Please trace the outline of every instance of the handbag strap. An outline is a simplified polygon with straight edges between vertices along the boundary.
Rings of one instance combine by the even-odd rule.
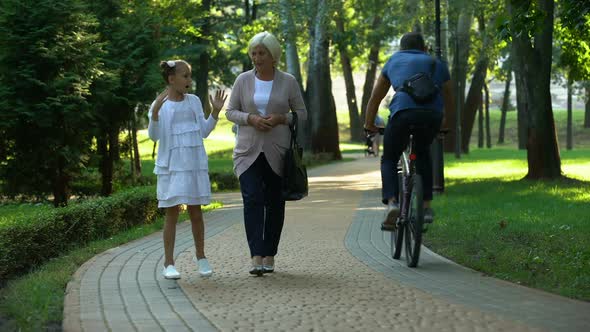
[[[290,146],[293,147],[295,143],[296,145],[297,143],[297,134],[298,120],[298,116],[296,112],[292,111],[291,110],[292,116],[292,122],[289,126],[291,133],[291,139]]]

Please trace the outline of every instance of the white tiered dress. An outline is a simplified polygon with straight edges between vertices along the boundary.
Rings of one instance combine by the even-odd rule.
[[[160,143],[154,172],[157,176],[157,191],[158,207],[163,208],[175,206],[180,204],[195,205],[205,205],[211,202],[211,189],[208,171],[208,159],[203,143],[203,137],[207,137],[214,128],[217,121],[210,116],[205,119],[200,101],[197,96],[187,94],[183,100],[178,102],[168,100],[163,105],[159,113],[159,121],[152,121],[150,112],[150,124],[148,130],[150,137],[155,141],[159,139]]]

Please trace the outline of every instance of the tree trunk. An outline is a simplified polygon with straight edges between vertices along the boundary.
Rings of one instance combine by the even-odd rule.
[[[567,88],[567,118],[566,141],[566,149],[568,150],[572,150],[573,146],[573,139],[572,116],[572,86],[573,82],[568,77]]]
[[[128,133],[130,142],[129,157],[129,162],[131,177],[132,184],[135,184],[136,175],[135,162],[136,157],[134,148],[133,147],[133,136],[132,132],[133,132],[131,121],[130,121],[128,125]]]
[[[515,79],[517,110],[517,125],[518,147],[520,149],[526,149],[528,121],[528,113],[529,105],[527,100],[525,82],[523,74],[523,68],[524,66],[523,61],[519,56],[517,47],[513,42],[512,47],[512,53],[511,55],[515,78]]]
[[[110,156],[108,144],[109,140],[107,131],[102,131],[100,137],[97,137],[97,148],[98,152],[101,157],[100,161],[101,183],[101,196],[109,196],[112,192],[112,164],[110,161]]]
[[[481,47],[479,58],[476,64],[471,83],[463,109],[461,120],[461,148],[463,153],[469,153],[469,144],[472,133],[476,113],[481,99],[481,92],[484,87],[487,74],[489,59],[487,55],[489,51],[489,38],[486,37],[483,14],[478,16],[479,31],[480,36],[483,36],[482,49]]]
[[[379,36],[374,36],[371,41],[371,43],[368,60],[368,65],[366,73],[361,104],[361,112],[360,119],[365,119],[366,115],[366,110],[369,99],[372,93],[373,88],[376,77],[376,72],[377,66],[379,62],[379,53],[381,45],[381,40]],[[382,18],[380,15],[376,14],[373,19],[372,26],[371,28],[373,31],[378,29],[382,22]]]
[[[345,32],[343,14],[342,3],[338,3],[337,14],[335,17],[336,27],[341,37],[337,45],[339,51],[345,83],[346,92],[349,114],[351,142],[362,142],[362,128],[361,119],[359,116],[355,90],[355,86],[350,58],[344,38]]]
[[[585,87],[585,113],[584,128],[590,128],[590,82],[585,82],[586,86]]]
[[[60,155],[57,159],[57,164],[55,177],[53,183],[53,194],[54,198],[53,203],[54,207],[60,207],[67,206],[69,197],[69,177],[65,170],[65,165],[66,163],[63,156]]]
[[[202,9],[205,14],[204,21],[202,25],[201,30],[203,37],[198,38],[198,44],[204,45],[204,50],[200,53],[198,63],[198,68],[195,72],[196,90],[196,94],[201,101],[204,113],[208,115],[211,112],[209,100],[208,85],[209,63],[209,39],[211,27],[210,22],[211,0],[202,0]]]
[[[109,148],[110,160],[111,158],[113,164],[120,161],[120,151],[119,136],[120,128],[115,126],[113,126],[110,130],[108,136],[109,134]]]
[[[481,92],[480,93],[480,97],[478,111],[478,148],[483,148],[484,144],[484,126],[483,105],[483,100]]]
[[[310,64],[310,68],[308,76],[308,93],[310,113],[312,118],[311,139],[311,147],[313,153],[330,153],[332,158],[338,160],[342,158],[339,146],[338,128],[334,98],[332,94],[332,85],[330,73],[329,42],[328,36],[329,12],[329,0],[318,0],[315,21],[314,33],[311,46],[314,57],[309,60]]]
[[[141,176],[141,157],[139,151],[137,136],[137,124],[134,117],[132,124],[131,130],[131,134],[133,153],[135,158],[134,159],[134,170],[137,176]]]
[[[470,42],[469,33],[472,21],[472,14],[471,10],[467,9],[460,13],[457,25],[457,37],[455,41],[455,46],[453,70],[453,76],[455,83],[455,90],[456,110],[446,110],[446,116],[448,116],[447,122],[450,126],[454,126],[454,130],[450,130],[445,139],[445,152],[455,152],[455,156],[459,159],[461,152],[462,124],[462,120],[463,107],[465,99],[465,91],[468,60],[470,49]]]
[[[301,92],[304,94],[302,77],[299,58],[297,50],[296,35],[295,25],[292,14],[293,8],[294,6],[290,0],[281,0],[280,3],[282,32],[285,40],[285,55],[287,71],[295,77],[299,85]]]
[[[517,55],[522,66],[522,76],[526,92],[526,99],[529,106],[527,136],[527,149],[528,171],[526,177],[530,179],[555,178],[561,177],[561,165],[551,101],[550,86],[552,57],[548,56],[552,51],[553,34],[554,0],[539,0],[539,10],[543,16],[543,21],[540,25],[541,29],[535,32],[533,45],[531,39],[524,33],[514,37],[513,42],[517,50]],[[513,20],[523,10],[516,7],[517,0],[509,0],[509,9]]]
[[[506,118],[510,102],[510,86],[512,79],[511,65],[509,63],[507,78],[505,84],[505,88],[503,96],[503,100],[501,108],[501,117],[500,121],[499,128],[498,144],[503,144],[504,142],[505,130]]]
[[[484,88],[488,62],[488,58],[483,53],[475,67],[471,83],[463,109],[461,125],[461,147],[463,153],[469,153],[469,144],[472,133],[476,112],[477,112],[482,100],[482,89]],[[482,49],[482,53],[488,51]]]
[[[133,159],[132,170],[132,174],[139,176],[141,175],[141,161],[138,144],[137,135],[137,115],[143,105],[141,103],[137,103],[136,106],[131,114],[130,126],[130,130],[131,148],[132,149],[134,158]]]
[[[442,15],[441,30],[441,53],[442,59],[448,63],[450,63],[449,58],[449,27],[448,22],[449,18],[448,17],[449,7],[448,0],[444,0],[440,2],[442,7],[441,10]]]
[[[484,95],[485,115],[484,113],[485,121],[486,145],[487,149],[492,147],[491,140],[490,123],[489,106],[490,101],[489,94],[488,84],[484,82]]]
[[[135,157],[135,171],[139,177],[140,174],[141,176],[141,157],[139,154],[139,144],[137,144],[137,124],[134,124],[131,133],[133,141],[133,153]]]

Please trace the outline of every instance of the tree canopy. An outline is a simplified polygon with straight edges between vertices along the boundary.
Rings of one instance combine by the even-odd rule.
[[[121,131],[135,132],[142,127],[141,118],[163,83],[158,73],[158,61],[183,58],[193,65],[195,91],[208,107],[206,95],[211,87],[231,85],[238,74],[252,67],[246,51],[249,38],[264,29],[278,36],[285,51],[279,68],[293,74],[298,80],[310,112],[309,123],[303,125],[302,140],[312,153],[325,153],[340,159],[338,122],[331,88],[332,74],[343,74],[346,83],[351,141],[358,140],[362,135],[365,108],[380,67],[397,48],[397,41],[406,31],[421,31],[432,50],[435,38],[434,2],[427,0],[303,0],[225,0],[93,1],[89,0],[41,1],[0,0],[0,140],[0,180],[3,194],[54,195],[56,205],[66,204],[71,183],[85,167],[99,167],[102,178],[101,194],[108,195],[112,192],[113,169],[122,152],[119,140]],[[492,78],[503,79],[515,72],[518,116],[523,148],[527,147],[529,154],[529,172],[532,178],[560,176],[561,172],[548,85],[552,75],[563,75],[583,88],[590,77],[590,2],[575,0],[442,0],[442,54],[451,69],[459,108],[446,111],[452,128],[447,151],[468,152],[472,127],[487,83]],[[362,95],[357,95],[353,72],[362,72],[365,78]],[[499,66],[508,63],[510,67],[499,70]]]

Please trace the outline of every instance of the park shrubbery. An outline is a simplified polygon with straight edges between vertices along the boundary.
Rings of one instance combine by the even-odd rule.
[[[41,264],[54,257],[58,256],[76,245],[84,244],[97,239],[105,238],[136,225],[153,222],[159,213],[155,197],[155,189],[152,185],[129,190],[109,197],[94,199],[67,207],[46,211],[41,211],[35,214],[21,217],[4,224],[0,225],[0,278],[5,280],[9,277],[21,273]]]
[[[239,189],[239,180],[232,171],[232,173],[224,172],[210,172],[210,180],[213,192],[214,191],[234,190]]]

